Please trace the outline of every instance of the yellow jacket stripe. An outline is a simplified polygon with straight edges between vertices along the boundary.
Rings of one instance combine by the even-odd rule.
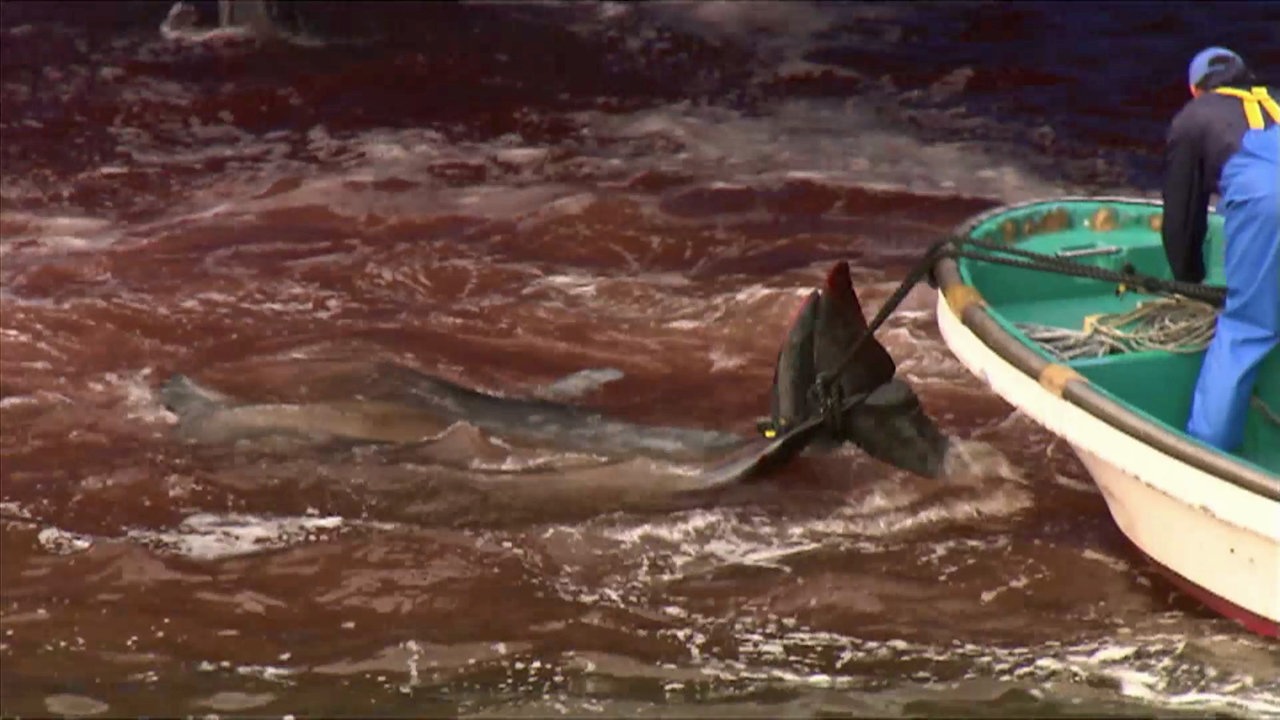
[[[1249,91],[1233,88],[1218,88],[1213,91],[1223,95],[1235,97],[1242,101],[1247,121],[1251,129],[1259,130],[1264,128],[1263,109],[1269,115],[1273,122],[1280,124],[1280,104],[1270,97],[1266,87],[1254,87]]]

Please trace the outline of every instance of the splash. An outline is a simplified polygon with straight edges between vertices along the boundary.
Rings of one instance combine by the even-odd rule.
[[[222,515],[210,513],[199,513],[186,518],[173,530],[132,530],[127,533],[130,540],[163,553],[179,555],[199,560],[216,560],[247,555],[304,543],[315,542],[338,535],[349,528],[350,524],[342,517],[266,517],[235,513]]]

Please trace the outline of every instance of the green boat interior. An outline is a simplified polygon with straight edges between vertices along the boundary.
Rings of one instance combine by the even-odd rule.
[[[958,262],[961,279],[978,289],[996,320],[1010,333],[1051,361],[1069,365],[1102,391],[1146,417],[1182,435],[1204,351],[1137,350],[1063,361],[1018,327],[1030,323],[1082,331],[1089,316],[1128,312],[1154,296],[1121,289],[1116,283],[963,258]],[[970,231],[969,237],[1017,245],[1020,249],[1068,258],[1082,264],[1119,271],[1128,266],[1142,274],[1171,279],[1159,232],[1161,211],[1159,204],[1101,200],[1065,200],[1026,205],[985,219]],[[1274,475],[1280,475],[1280,425],[1275,414],[1280,411],[1280,351],[1272,351],[1260,368],[1246,425],[1245,442],[1236,457]],[[1211,213],[1206,248],[1207,283],[1222,285],[1223,218]]]

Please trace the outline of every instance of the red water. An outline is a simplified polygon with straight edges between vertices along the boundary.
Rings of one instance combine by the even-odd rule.
[[[1002,202],[1065,192],[1123,174],[1107,163],[1096,177],[1046,175],[1044,157],[1009,152],[998,135],[926,140],[900,121],[913,71],[940,94],[932,64],[909,58],[882,78],[852,65],[806,66],[741,40],[756,21],[806,43],[843,28],[911,36],[927,20],[900,6],[849,6],[838,18],[766,5],[761,17],[711,5],[693,20],[608,6],[452,6],[419,35],[378,44],[258,45],[248,39],[162,40],[150,20],[107,32],[25,16],[6,3],[0,237],[0,457],[3,461],[0,683],[5,714],[366,714],[733,713],[1010,714],[1208,711],[1257,715],[1280,710],[1277,650],[1175,593],[1129,547],[1070,450],[988,392],[950,356],[934,328],[934,291],[918,287],[880,336],[943,430],[998,451],[985,473],[962,482],[924,481],[851,451],[800,460],[764,483],[688,504],[635,507],[603,497],[585,506],[557,497],[496,505],[459,482],[459,470],[422,463],[406,452],[328,447],[193,446],[178,441],[155,389],[175,371],[246,399],[306,399],[308,359],[390,360],[489,391],[520,395],[582,368],[617,367],[624,377],[579,400],[628,420],[748,433],[766,409],[774,357],[795,307],[835,258],[849,258],[866,312],[873,313],[928,244],[966,217]],[[943,106],[948,130],[963,135],[979,125]]]

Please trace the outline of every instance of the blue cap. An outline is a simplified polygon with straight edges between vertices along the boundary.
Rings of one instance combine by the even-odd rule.
[[[1209,47],[1196,54],[1189,65],[1188,72],[1188,84],[1192,87],[1196,86],[1211,70],[1209,62],[1214,57],[1227,56],[1240,65],[1244,65],[1243,59],[1233,51],[1222,47]]]

